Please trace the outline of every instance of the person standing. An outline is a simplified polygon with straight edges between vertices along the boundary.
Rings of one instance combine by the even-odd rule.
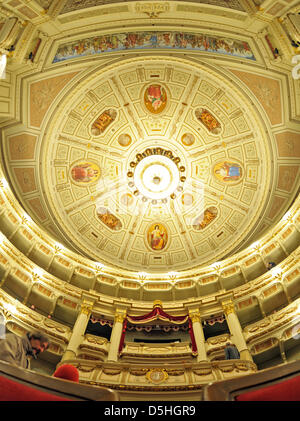
[[[233,344],[229,342],[227,342],[224,350],[225,354],[225,358],[226,360],[231,359],[240,359],[240,354],[236,346]]]

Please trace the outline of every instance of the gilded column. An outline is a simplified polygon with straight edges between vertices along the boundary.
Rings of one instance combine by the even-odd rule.
[[[107,360],[110,361],[117,361],[118,359],[119,347],[122,334],[123,324],[124,321],[126,317],[126,311],[118,311],[117,309],[117,311],[114,318],[114,323],[111,334],[109,351]]]
[[[200,313],[198,312],[193,312],[195,313],[190,313],[190,318],[192,322],[192,325],[196,344],[198,353],[197,358],[197,362],[206,361],[207,361],[207,356],[205,346],[205,340],[202,326],[201,321]]]
[[[84,300],[81,305],[81,309],[73,328],[72,334],[70,339],[66,350],[62,358],[62,361],[76,358],[77,352],[79,346],[82,342],[84,338],[84,334],[91,314],[94,302]]]
[[[227,322],[230,332],[233,338],[233,341],[240,353],[240,358],[246,360],[253,361],[251,354],[248,349],[243,333],[239,320],[235,312],[233,303],[230,299],[230,301],[222,302],[222,306]]]

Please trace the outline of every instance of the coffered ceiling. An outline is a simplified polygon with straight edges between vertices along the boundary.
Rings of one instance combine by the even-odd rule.
[[[38,64],[25,71],[17,69],[15,99],[20,108],[20,119],[4,127],[2,133],[2,150],[7,178],[28,215],[44,230],[60,243],[86,257],[121,270],[154,272],[185,271],[221,260],[244,248],[260,237],[281,218],[295,198],[299,185],[299,134],[293,110],[290,69],[266,64],[266,47],[257,36],[245,30],[241,35],[231,22],[230,31],[221,28],[195,31],[192,20],[185,19],[185,28],[180,32],[165,27],[175,22],[170,18],[155,22],[143,14],[137,26],[129,32],[113,17],[115,30],[95,28],[93,15],[83,21],[77,19],[75,13],[98,6],[98,1],[66,2],[51,30],[56,33],[40,53]],[[242,2],[225,0],[220,7],[237,11],[247,18]],[[63,16],[73,16],[77,32],[70,28],[70,21],[55,27]],[[127,17],[131,24],[136,8]],[[218,6],[212,1],[205,1],[205,5]],[[174,18],[178,19],[178,12],[173,11]]]

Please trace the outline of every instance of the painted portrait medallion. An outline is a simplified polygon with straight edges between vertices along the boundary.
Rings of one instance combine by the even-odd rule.
[[[152,84],[146,88],[144,95],[144,102],[147,109],[150,113],[154,114],[158,114],[162,112],[165,108],[167,103],[167,94],[165,88],[164,88],[159,84]]]
[[[119,142],[120,146],[125,147],[129,146],[132,140],[130,135],[128,134],[121,134],[118,138],[118,144]]]
[[[110,212],[107,208],[103,207],[100,207],[96,210],[97,216],[101,222],[105,224],[108,228],[114,231],[118,231],[122,228],[122,224],[120,220],[120,219]]]
[[[106,110],[98,116],[98,117],[93,123],[91,127],[91,132],[94,136],[98,136],[104,133],[107,128],[115,119],[117,115],[117,114],[116,110],[112,109],[107,109],[109,110]]]
[[[223,161],[214,165],[213,169],[213,173],[217,180],[229,184],[239,182],[242,178],[243,174],[243,170],[240,164],[239,164],[235,162]]]
[[[160,251],[164,249],[168,241],[168,234],[166,229],[163,225],[159,223],[155,223],[150,226],[147,233],[147,237],[148,243],[151,249],[155,251]]]
[[[194,144],[195,140],[195,138],[193,134],[191,133],[186,133],[182,136],[181,140],[183,144],[183,145],[188,146],[190,146]]]
[[[198,230],[202,230],[205,228],[217,217],[218,211],[216,207],[213,206],[206,209],[205,209],[204,213],[200,215],[194,220],[192,225],[195,230],[200,231]]]
[[[78,185],[82,185],[82,186],[96,182],[99,178],[101,174],[101,171],[98,165],[92,162],[88,161],[80,161],[76,163],[75,163],[71,166],[69,174],[72,181]]]
[[[221,131],[221,125],[217,119],[206,109],[202,108],[203,109],[196,109],[195,111],[195,115],[199,122],[201,122],[211,134],[219,134]]]

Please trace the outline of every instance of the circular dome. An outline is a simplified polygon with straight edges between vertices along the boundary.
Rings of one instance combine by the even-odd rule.
[[[248,97],[230,79],[213,68],[177,58],[153,57],[125,60],[114,65],[94,69],[77,82],[76,89],[70,89],[56,105],[45,126],[41,176],[51,213],[64,237],[76,250],[92,259],[108,265],[130,270],[162,271],[167,266],[173,270],[186,270],[221,259],[244,245],[258,220],[267,200],[271,174],[269,166],[272,154],[258,111]],[[150,226],[165,226],[168,247],[149,250]],[[151,101],[160,112],[151,109]],[[193,142],[183,142],[187,135]],[[119,141],[130,138],[130,142]]]
[[[171,160],[163,156],[158,157],[156,156],[149,156],[139,163],[137,165],[134,175],[134,181],[136,186],[143,195],[151,199],[162,199],[167,197],[174,192],[179,182],[179,172],[175,163]]]

